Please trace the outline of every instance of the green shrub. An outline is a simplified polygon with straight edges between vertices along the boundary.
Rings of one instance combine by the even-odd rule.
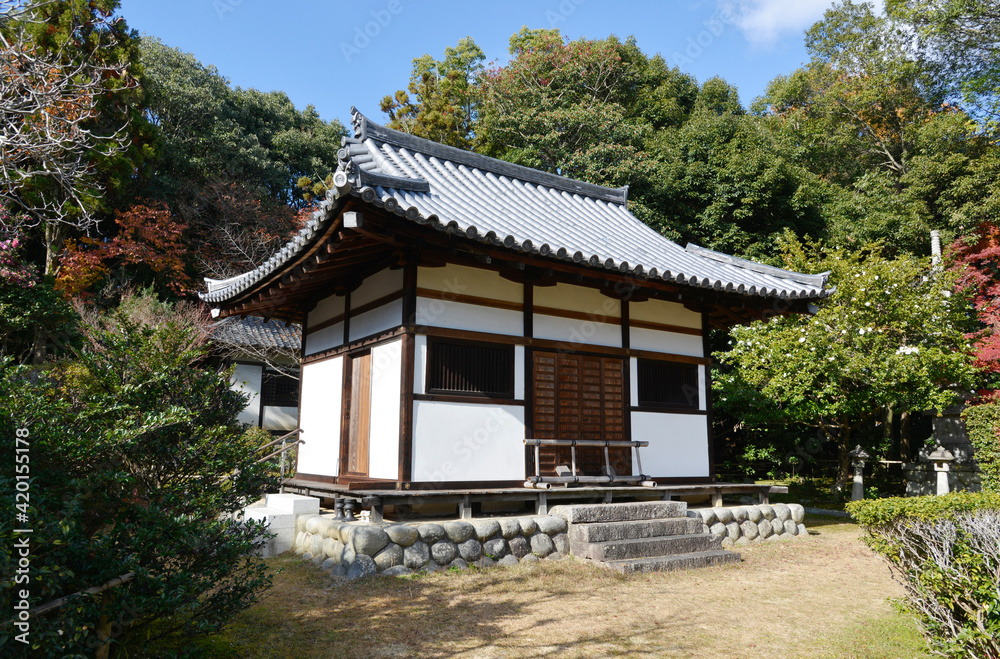
[[[963,412],[962,416],[965,422],[969,437],[975,448],[975,458],[981,470],[982,486],[985,491],[1000,492],[1000,403],[989,403],[967,407]]]
[[[945,657],[1000,657],[1000,494],[959,492],[936,497],[895,498],[848,503],[848,510],[864,529],[866,543],[888,562],[894,578],[904,586],[907,598],[903,608],[917,615],[931,651]]]
[[[14,460],[17,429],[27,429],[30,461],[30,503],[23,526],[32,529],[29,582],[16,586],[9,581],[0,586],[0,609],[6,612],[0,632],[0,656],[89,656],[100,650],[128,657],[160,638],[214,633],[239,611],[254,603],[270,584],[271,574],[254,553],[261,544],[261,526],[239,522],[232,514],[278,484],[270,464],[255,464],[255,453],[266,437],[248,432],[236,419],[246,399],[229,388],[228,373],[202,367],[201,329],[192,323],[163,318],[145,323],[123,312],[95,318],[84,330],[88,342],[72,362],[31,369],[0,363],[0,434],[6,445],[0,463],[0,491],[11,502],[16,485]],[[12,638],[19,633],[8,621],[24,587],[33,607],[73,594],[65,606],[31,618],[27,646]],[[8,551],[21,536],[13,532],[13,515],[0,516],[0,541]],[[79,594],[128,573],[135,576],[100,595]],[[0,572],[13,575],[19,559],[10,551],[0,552]]]

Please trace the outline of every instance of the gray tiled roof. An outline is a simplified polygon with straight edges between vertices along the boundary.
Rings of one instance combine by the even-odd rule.
[[[266,350],[299,350],[301,345],[301,327],[296,324],[287,325],[283,322],[265,322],[262,318],[248,316],[244,318],[234,317],[227,318],[217,322],[213,327],[213,336],[232,344],[255,347]]]
[[[339,197],[348,194],[414,222],[489,244],[543,257],[689,286],[720,290],[751,296],[807,299],[823,297],[827,274],[811,275],[781,270],[692,245],[683,248],[654,231],[626,210],[627,188],[614,189],[581,182],[442,145],[378,125],[351,108],[355,138],[344,138],[334,179]],[[328,201],[303,230],[267,263],[256,270],[224,281],[207,281],[209,292],[201,297],[210,302],[223,302],[262,280],[308,245],[334,214]]]

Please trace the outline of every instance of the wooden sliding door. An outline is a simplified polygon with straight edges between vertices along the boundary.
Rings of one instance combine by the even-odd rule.
[[[532,418],[534,438],[625,440],[625,398],[623,359],[617,358],[539,351],[533,352],[533,409]],[[576,449],[577,471],[578,475],[601,475],[605,463],[603,448],[581,448]],[[570,448],[543,447],[540,452],[541,475],[555,475],[555,466],[572,464]],[[631,475],[631,450],[626,448],[610,448],[610,462],[616,474]]]
[[[350,403],[348,409],[348,418],[346,438],[346,457],[343,474],[353,476],[367,476],[369,469],[369,449],[371,406],[371,352],[350,357]]]

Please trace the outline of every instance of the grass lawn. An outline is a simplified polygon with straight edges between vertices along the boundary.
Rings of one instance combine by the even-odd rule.
[[[378,577],[358,583],[333,582],[317,568],[292,555],[273,559],[272,566],[281,570],[266,600],[240,615],[222,638],[213,639],[213,653],[233,657],[605,657],[836,657],[925,657],[924,645],[913,619],[897,613],[886,599],[902,595],[883,563],[860,542],[858,527],[839,519],[807,517],[810,537],[741,548],[743,564],[681,572],[625,577],[571,559],[510,568],[431,574],[399,579]]]

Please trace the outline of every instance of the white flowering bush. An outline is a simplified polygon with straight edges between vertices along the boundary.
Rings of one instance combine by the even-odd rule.
[[[854,432],[873,417],[890,408],[896,412],[941,409],[953,403],[957,392],[971,388],[975,378],[970,345],[965,334],[969,320],[965,299],[952,294],[955,273],[930,270],[928,261],[905,255],[893,260],[882,257],[877,248],[827,250],[818,245],[803,245],[791,236],[782,240],[787,267],[804,272],[828,271],[833,293],[819,304],[817,314],[784,316],[732,329],[732,348],[715,356],[723,366],[713,379],[717,402],[730,414],[746,418],[749,424],[766,417],[817,428],[839,448],[839,480],[846,480],[850,467],[847,453],[856,443]]]

